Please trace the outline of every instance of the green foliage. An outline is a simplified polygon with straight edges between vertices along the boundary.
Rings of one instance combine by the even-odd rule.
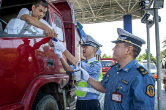
[[[162,55],[166,55],[166,49],[162,51],[161,54]]]
[[[166,54],[166,49],[162,51],[161,52],[160,57],[161,55],[160,59],[162,59],[164,54],[165,56]]]
[[[146,49],[144,54],[143,55],[139,55],[137,59],[136,57],[137,61],[138,62],[142,60],[147,60],[147,49]],[[150,53],[150,60],[154,62],[155,64],[156,65],[157,65],[157,61],[155,57]]]
[[[163,48],[166,47],[166,40],[165,40],[161,43],[163,43]]]
[[[161,50],[160,57],[160,62],[162,62],[163,55],[166,55],[166,49],[162,51]],[[161,43],[163,43],[163,48],[165,48],[166,46],[166,40],[165,40]]]
[[[163,55],[166,55],[166,49],[162,51],[161,50],[160,57],[160,63],[162,63]]]
[[[104,53],[101,58],[112,58],[112,56],[108,55],[110,56],[108,56]]]
[[[143,59],[143,55],[139,55],[136,59],[138,63],[139,62]]]

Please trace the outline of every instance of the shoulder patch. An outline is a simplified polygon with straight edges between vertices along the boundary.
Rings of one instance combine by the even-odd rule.
[[[96,61],[90,62],[89,60],[87,63],[90,68],[92,68],[98,65],[102,66],[101,65],[100,62]]]
[[[143,76],[147,74],[148,73],[144,67],[142,66],[138,66],[137,69],[140,73],[142,73]]]
[[[91,61],[90,66],[91,68],[95,66],[96,65],[92,62]]]
[[[146,94],[150,97],[152,98],[155,94],[155,90],[153,85],[149,84],[146,88]]]

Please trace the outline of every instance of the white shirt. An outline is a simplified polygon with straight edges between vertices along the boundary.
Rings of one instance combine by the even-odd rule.
[[[31,16],[32,12],[33,11],[30,11],[26,8],[22,8],[17,16],[17,19],[21,19],[21,17],[22,15],[27,14]],[[50,28],[53,29],[44,19],[40,19],[39,21],[46,25]],[[30,26],[32,24],[27,23],[26,26]]]

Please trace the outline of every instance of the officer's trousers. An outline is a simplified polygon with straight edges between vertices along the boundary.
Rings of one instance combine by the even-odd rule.
[[[99,100],[97,99],[93,99],[91,100],[77,100],[76,105],[76,110],[101,110]]]

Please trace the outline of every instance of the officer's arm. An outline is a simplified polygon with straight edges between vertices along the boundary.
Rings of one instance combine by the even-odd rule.
[[[94,79],[90,76],[89,77],[89,78],[87,82],[95,89],[98,91],[102,92],[103,93],[107,92],[106,91],[106,89],[102,86],[101,82],[98,81]]]
[[[76,62],[78,61],[67,49],[63,52],[64,54],[73,66],[76,67]]]
[[[61,59],[60,57],[61,64],[62,62],[63,67],[65,70],[65,71],[69,72],[73,72],[72,68],[70,67],[63,57]]]
[[[34,26],[44,30],[46,36],[52,37],[56,37],[57,39],[57,36],[54,30],[53,30],[43,23],[39,21],[39,20],[34,17],[31,16],[27,14],[25,14],[21,16],[21,20],[27,21],[29,23]]]

